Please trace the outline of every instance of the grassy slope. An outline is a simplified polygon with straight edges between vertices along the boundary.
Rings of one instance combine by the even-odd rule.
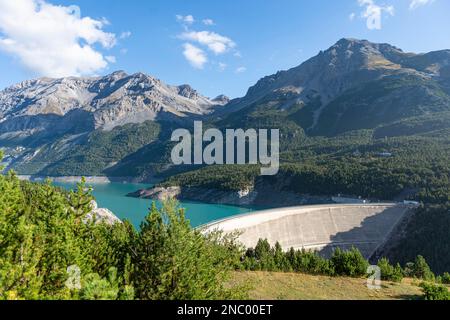
[[[375,300],[420,299],[421,293],[420,289],[413,280],[406,279],[400,284],[387,282],[383,282],[381,290],[370,290],[366,287],[366,279],[319,276],[289,273],[251,272],[235,272],[233,281],[244,284],[247,283],[251,286],[250,299],[259,300],[368,300]]]

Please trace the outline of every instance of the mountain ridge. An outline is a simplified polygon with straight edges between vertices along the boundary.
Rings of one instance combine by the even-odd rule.
[[[276,90],[288,85],[298,88],[312,71],[316,71],[314,67],[327,68],[319,65],[324,62],[330,66],[335,67],[320,71],[324,72],[340,72],[339,76],[350,71],[366,66],[370,69],[379,69],[392,70],[401,69],[394,63],[402,63],[406,66],[408,61],[414,58],[418,59],[432,55],[447,54],[447,58],[445,66],[450,66],[450,50],[445,50],[435,51],[424,54],[406,53],[396,47],[386,43],[379,44],[370,42],[366,40],[360,40],[349,38],[343,38],[328,49],[309,59],[297,66],[287,70],[279,71],[277,73],[261,78],[254,86],[250,87],[246,95],[241,100],[249,96],[257,95],[259,90]],[[339,65],[333,65],[333,61],[337,60],[339,54],[344,58]],[[376,57],[383,58],[389,57],[395,61],[391,61],[375,60]],[[355,53],[360,54],[357,58],[354,51],[348,51],[351,48],[360,50]],[[435,76],[439,69],[433,71]],[[312,88],[312,90],[317,90],[317,88]],[[349,56],[344,57],[345,53]],[[427,76],[424,72],[422,75]],[[344,70],[346,68],[351,70]],[[313,83],[317,86],[319,84]],[[367,59],[372,58],[372,60]]]
[[[250,110],[262,105],[272,104],[272,110],[284,111],[296,105],[300,109],[298,113],[301,120],[300,125],[310,134],[318,135],[325,134],[320,126],[321,118],[324,112],[335,100],[355,89],[371,85],[378,81],[378,86],[382,86],[389,82],[403,81],[416,82],[418,87],[425,85],[429,87],[439,82],[440,89],[445,90],[448,96],[450,79],[450,50],[442,50],[424,54],[406,53],[394,46],[387,44],[378,44],[363,40],[348,39],[344,38],[339,41],[328,49],[309,59],[298,66],[263,78],[250,88],[244,97],[231,101],[226,109],[233,112]],[[448,105],[448,97],[442,100],[442,105]],[[380,92],[381,99],[384,93]],[[341,110],[337,113],[346,113]]]
[[[223,104],[223,101],[210,99],[201,95],[189,85],[172,86],[164,84],[161,80],[142,73],[137,73],[130,75],[122,71],[117,71],[102,77],[71,77],[55,79],[49,78],[41,78],[22,82],[0,91],[0,125],[13,117],[46,115],[51,114],[63,116],[74,110],[82,110],[94,114],[94,127],[109,130],[118,125],[123,125],[129,123],[141,123],[146,120],[153,120],[162,114],[166,113],[182,118],[191,115],[202,115],[210,113],[214,106]]]
[[[189,85],[170,86],[153,77],[140,73],[129,75],[122,70],[103,77],[29,80],[0,92],[0,147],[24,147],[24,152],[9,152],[14,155],[7,168],[20,168],[19,173],[49,175],[87,175],[152,176],[157,171],[170,169],[170,131],[177,127],[191,128],[191,122],[198,119],[218,128],[279,128],[281,132],[281,151],[299,149],[307,137],[336,137],[353,132],[376,139],[388,136],[423,134],[438,130],[447,130],[450,117],[450,49],[419,54],[406,52],[392,45],[348,38],[343,38],[327,49],[297,66],[262,78],[252,86],[244,97],[231,100],[223,94],[213,99],[204,97]]]

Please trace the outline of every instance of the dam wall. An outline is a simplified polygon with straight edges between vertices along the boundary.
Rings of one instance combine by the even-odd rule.
[[[220,230],[226,233],[240,231],[239,241],[248,248],[255,247],[259,239],[266,239],[273,245],[278,241],[285,251],[293,248],[319,251],[321,255],[329,257],[335,248],[339,247],[345,250],[355,247],[359,249],[365,258],[369,259],[375,251],[387,241],[395,228],[404,218],[408,213],[413,211],[415,207],[411,205],[384,203],[386,204],[347,204],[304,206],[263,211],[234,217],[212,223],[204,227],[206,232]]]

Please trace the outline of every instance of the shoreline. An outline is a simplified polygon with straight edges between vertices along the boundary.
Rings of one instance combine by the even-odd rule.
[[[42,182],[49,178],[52,182],[67,183],[76,183],[81,181],[83,177],[84,177],[87,183],[99,184],[120,183],[144,183],[137,178],[127,177],[116,177],[96,176],[72,176],[50,177],[39,176],[27,175],[17,175],[20,180],[35,182]]]
[[[204,188],[198,187],[182,187],[178,186],[166,187],[161,187],[155,186],[150,188],[138,190],[134,192],[127,194],[128,197],[157,200],[161,201],[168,198],[175,198],[180,201],[194,201],[204,203],[222,205],[228,205],[242,207],[248,207],[259,206],[265,208],[274,208],[307,205],[334,204],[331,197],[323,196],[301,195],[286,191],[275,189],[269,186],[263,186],[259,185],[255,188],[250,188],[242,190],[234,190],[236,191]]]

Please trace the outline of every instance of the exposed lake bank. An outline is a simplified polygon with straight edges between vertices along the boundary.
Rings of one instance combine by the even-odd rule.
[[[278,189],[268,185],[258,184],[254,187],[238,190],[226,190],[207,188],[174,186],[170,187],[153,187],[136,191],[128,194],[131,197],[161,201],[167,198],[175,198],[181,201],[195,201],[205,203],[249,207],[255,206],[260,207],[271,208],[293,206],[312,204],[324,204],[333,203],[331,197],[307,195],[302,195],[291,192]]]

